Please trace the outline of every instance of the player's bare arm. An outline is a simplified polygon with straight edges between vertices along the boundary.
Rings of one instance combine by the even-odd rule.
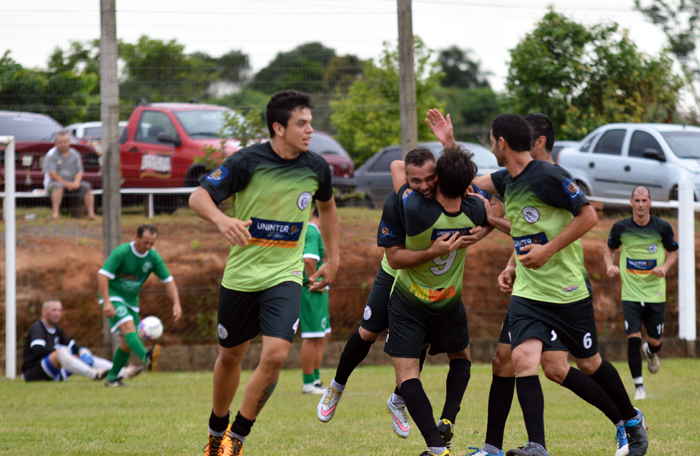
[[[314,275],[309,277],[309,281],[313,284],[309,289],[311,291],[320,291],[333,282],[339,267],[340,258],[339,249],[339,226],[336,206],[334,196],[327,202],[317,201],[319,212],[321,236],[326,250],[328,261],[319,268]],[[320,276],[321,281],[317,281]]]
[[[395,192],[398,192],[402,186],[406,184],[407,180],[405,170],[405,164],[404,160],[396,160],[391,163],[390,167],[392,178],[392,182]]]
[[[178,321],[182,314],[181,304],[180,302],[178,290],[174,280],[172,280],[165,284],[166,289],[166,293],[173,303],[173,313],[174,321]]]
[[[113,318],[115,315],[115,310],[110,300],[109,293],[109,278],[101,273],[98,273],[98,290],[100,295],[103,299],[103,313],[106,318]]]
[[[657,277],[661,278],[665,277],[669,270],[676,262],[678,258],[678,250],[671,252],[667,252],[667,255],[663,265],[655,267],[652,271]]]
[[[427,117],[425,121],[433,132],[436,138],[440,141],[444,148],[456,147],[457,145],[454,139],[453,131],[453,127],[449,113],[445,119],[438,109],[430,109],[427,113]]]
[[[385,248],[385,252],[390,266],[395,269],[405,269],[419,266],[434,259],[448,254],[458,249],[460,242],[459,233],[453,233],[450,237],[449,233],[445,233],[434,242],[429,249],[415,251],[407,249],[403,246],[389,247]]]
[[[555,254],[568,245],[580,238],[597,224],[598,220],[597,214],[591,205],[588,203],[581,207],[576,215],[562,231],[549,242],[543,245],[539,244],[531,244],[520,249],[528,253],[519,258],[522,265],[531,269],[539,269]]]
[[[606,269],[606,272],[609,277],[615,277],[621,273],[618,266],[614,264],[615,252],[606,245],[604,247],[603,257]]]
[[[233,217],[229,217],[220,210],[214,202],[208,192],[203,187],[199,187],[190,195],[189,202],[190,207],[199,217],[216,225],[219,231],[226,239],[230,244],[244,246],[248,245],[248,241],[252,238],[247,228],[252,224],[252,220],[242,221]]]
[[[504,269],[499,275],[498,280],[499,287],[501,292],[506,293],[512,292],[513,286],[516,276],[516,268],[515,255],[513,251],[508,261],[507,265]]]

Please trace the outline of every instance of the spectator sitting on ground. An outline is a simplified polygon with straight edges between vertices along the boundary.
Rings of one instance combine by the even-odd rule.
[[[91,184],[86,181],[82,181],[83,173],[82,159],[80,153],[70,147],[70,134],[66,131],[61,131],[56,134],[55,147],[47,152],[42,170],[49,175],[50,179],[46,188],[51,197],[52,209],[52,219],[60,218],[59,210],[64,195],[83,199],[89,219],[97,219],[94,210],[94,197],[91,191]]]
[[[25,381],[52,380],[57,381],[65,381],[72,374],[79,374],[97,380],[105,378],[112,365],[110,361],[93,355],[89,349],[77,345],[74,340],[68,338],[57,324],[61,317],[62,305],[59,299],[49,299],[43,303],[41,319],[32,325],[25,339],[23,354],[22,377]],[[139,374],[144,368],[131,365],[121,369],[120,375],[124,378],[130,378]]]

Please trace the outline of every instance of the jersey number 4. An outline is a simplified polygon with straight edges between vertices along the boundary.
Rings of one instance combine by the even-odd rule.
[[[448,272],[453,264],[456,257],[457,252],[453,251],[444,259],[440,257],[433,259],[433,263],[437,265],[430,267],[430,271],[435,275],[442,275]]]

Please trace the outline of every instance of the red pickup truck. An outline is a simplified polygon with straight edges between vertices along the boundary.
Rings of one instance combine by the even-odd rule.
[[[204,147],[209,146],[220,147],[221,142],[217,136],[224,121],[224,114],[233,112],[228,108],[214,105],[191,103],[154,103],[138,105],[130,116],[127,127],[123,130],[120,141],[122,188],[157,188],[194,187],[198,185],[197,179],[206,172],[203,164],[195,163],[195,158],[205,155]],[[239,149],[237,142],[232,140],[227,143],[225,154],[229,155]]]

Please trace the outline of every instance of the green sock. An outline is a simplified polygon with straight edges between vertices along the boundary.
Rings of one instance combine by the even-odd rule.
[[[124,352],[121,348],[117,348],[117,349],[113,358],[113,365],[108,374],[107,379],[109,381],[113,381],[117,379],[120,371],[126,364],[130,356],[130,353]]]
[[[137,356],[145,365],[146,363],[146,359],[147,351],[138,336],[135,332],[130,332],[125,335],[124,338],[128,346],[131,350],[133,354]]]
[[[303,374],[303,382],[306,386],[306,384],[310,384],[314,382],[314,374]]]
[[[313,378],[314,376],[314,381],[316,381],[320,380],[320,369],[314,369]]]

